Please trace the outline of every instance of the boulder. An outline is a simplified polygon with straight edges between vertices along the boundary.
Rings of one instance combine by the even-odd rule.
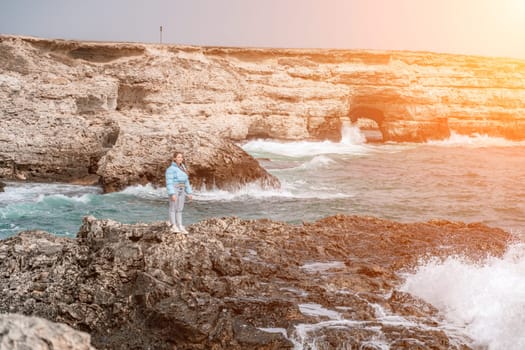
[[[108,192],[120,190],[130,185],[150,183],[159,186],[165,186],[165,170],[171,164],[174,151],[182,152],[185,156],[191,183],[194,188],[212,188],[235,189],[247,183],[257,183],[264,188],[275,188],[280,186],[279,180],[262,168],[256,160],[236,145],[222,138],[202,132],[196,131],[182,133],[175,135],[144,135],[124,134],[120,136],[116,144],[99,162],[98,170],[104,190]]]
[[[55,323],[42,318],[26,316],[18,314],[0,314],[0,349],[20,349],[43,350],[95,350],[90,343],[90,335],[86,333],[75,330],[65,324]]]

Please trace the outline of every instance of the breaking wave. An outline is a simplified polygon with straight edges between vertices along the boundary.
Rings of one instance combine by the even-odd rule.
[[[509,247],[507,252],[502,258],[491,258],[482,263],[472,263],[460,257],[449,257],[443,261],[430,261],[420,266],[415,273],[406,275],[406,280],[401,289],[424,300],[438,308],[448,321],[464,330],[467,335],[475,341],[475,346],[492,350],[518,350],[525,349],[525,336],[522,329],[525,324],[525,280],[523,276],[525,272],[525,244],[517,244]]]
[[[475,133],[471,135],[463,135],[453,131],[450,136],[450,137],[444,140],[432,140],[427,142],[427,144],[438,146],[456,146],[479,147],[509,147],[516,146],[525,145],[525,142],[512,141],[501,137],[488,136],[483,134]]]
[[[357,126],[344,126],[342,132],[342,138],[340,142],[326,141],[296,141],[282,142],[270,140],[256,140],[245,143],[241,146],[245,151],[256,157],[275,156],[281,156],[293,158],[300,158],[311,157],[316,155],[331,154],[353,154],[358,155],[370,153],[371,148],[365,143],[366,139]]]

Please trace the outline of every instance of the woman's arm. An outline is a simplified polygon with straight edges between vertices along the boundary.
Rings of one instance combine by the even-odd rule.
[[[166,171],[165,175],[166,181],[166,188],[169,196],[175,194],[175,189],[174,184],[176,176],[175,172],[175,168],[174,170],[173,167],[170,166]]]

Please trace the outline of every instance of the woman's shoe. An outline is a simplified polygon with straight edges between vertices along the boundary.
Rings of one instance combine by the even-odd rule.
[[[173,224],[172,224],[170,228],[170,232],[173,233],[179,233],[181,232],[177,226]]]
[[[188,231],[186,230],[184,226],[180,226],[179,228],[180,232],[182,232],[184,234],[188,234]]]

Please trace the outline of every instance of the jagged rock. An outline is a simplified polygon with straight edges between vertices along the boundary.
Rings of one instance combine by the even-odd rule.
[[[43,350],[96,350],[90,344],[90,338],[89,334],[75,330],[66,325],[52,322],[38,317],[30,317],[17,314],[0,314],[0,349],[20,349]]]
[[[456,339],[452,342],[444,331],[435,308],[395,288],[401,283],[399,271],[414,268],[423,256],[445,257],[458,253],[476,261],[490,255],[497,256],[503,253],[510,235],[504,231],[478,224],[467,224],[444,221],[404,224],[373,218],[340,215],[301,225],[292,225],[266,220],[243,220],[236,218],[214,218],[189,226],[190,236],[171,234],[166,223],[138,224],[131,225],[86,217],[76,239],[59,237],[40,231],[26,231],[0,242],[0,312],[14,312],[35,315],[90,333],[94,347],[106,349],[151,348],[160,349],[267,349],[306,348],[314,343],[325,349],[363,348],[375,339],[381,339],[396,348],[469,349],[470,339]],[[396,325],[377,317],[377,307],[397,317],[409,319],[422,327]],[[337,322],[337,327],[330,327],[330,321]],[[324,307],[325,313],[314,313]]]
[[[197,131],[189,133],[181,133],[175,136],[168,137],[156,135],[121,135],[117,143],[100,161],[98,173],[101,177],[105,192],[110,192],[122,189],[129,185],[150,183],[161,186],[165,184],[165,170],[171,164],[173,153],[180,150],[185,156],[192,185],[196,188],[201,188],[205,187],[234,188],[244,184],[258,182],[263,187],[279,187],[279,180],[265,171],[256,161],[239,147],[216,136]]]
[[[118,69],[107,75],[101,73],[99,64],[112,64],[115,60],[144,55],[144,47],[131,45],[114,47],[110,44],[100,51],[100,46],[86,47],[79,43],[55,42],[49,49],[43,41],[28,41],[0,36],[0,44],[3,56],[0,65],[0,104],[4,113],[0,135],[0,178],[11,178],[19,180],[54,180],[85,184],[102,183],[107,192],[149,180],[159,185],[165,169],[160,169],[171,157],[171,150],[168,146],[162,154],[155,153],[158,143],[165,143],[174,139],[185,140],[198,139],[199,150],[192,150],[196,143],[183,144],[175,143],[178,147],[192,154],[195,166],[192,180],[196,185],[205,184],[228,187],[238,186],[248,182],[260,182],[270,186],[279,186],[278,181],[259,166],[257,162],[238,147],[228,141],[211,135],[206,136],[197,123],[189,123],[193,137],[182,137],[181,132],[190,133],[182,116],[168,116],[163,122],[151,117],[146,104],[142,105],[142,90],[134,85],[135,78],[120,80]],[[125,163],[134,162],[126,169],[122,168]],[[111,155],[124,155],[125,160]],[[42,51],[48,52],[45,57],[41,56]],[[231,152],[230,156],[221,152]],[[135,120],[136,115],[142,121]],[[97,173],[102,175],[99,180]]]
[[[3,121],[2,139],[0,141],[0,177],[21,180],[32,179],[65,181],[82,178],[94,173],[97,168],[97,162],[107,151],[118,137],[118,127],[115,122],[103,116],[93,116],[86,118],[82,116],[68,115],[55,116],[43,112],[39,114],[29,115],[25,113],[14,118],[8,116]],[[19,109],[26,108],[23,102]]]
[[[283,139],[339,139],[344,120],[367,120],[380,132],[382,141],[421,141],[448,137],[451,132],[466,134],[478,133],[518,140],[525,140],[525,60],[436,54],[426,52],[318,50],[193,47],[170,45],[83,42],[8,36],[2,35],[0,39],[0,109],[3,113],[0,134],[0,177],[51,178],[61,180],[74,180],[97,173],[99,160],[116,144],[132,147],[115,152],[136,152],[140,144],[129,144],[130,139],[142,140],[152,135],[170,138],[182,133],[199,131],[231,140],[240,141],[256,137]],[[145,174],[135,174],[129,178],[142,178]],[[128,138],[117,143],[119,136]],[[196,181],[210,180],[206,177]]]

